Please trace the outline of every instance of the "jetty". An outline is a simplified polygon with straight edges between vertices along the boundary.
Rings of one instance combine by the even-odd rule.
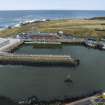
[[[66,39],[62,38],[64,39],[60,39],[60,42],[66,44],[80,44],[84,43],[85,40],[82,38],[75,39],[77,38],[73,39]]]
[[[47,45],[61,45],[61,42],[55,42],[57,41],[53,42],[49,42],[43,41],[44,42],[40,41],[27,41],[23,43],[28,44],[36,45],[38,44]]]
[[[41,64],[46,65],[58,65],[63,66],[61,65],[65,66],[64,65],[68,66],[66,65],[71,66],[75,66],[79,64],[79,60],[77,59],[75,59],[68,55],[32,55],[26,54],[28,55],[24,54],[16,54],[8,53],[4,52],[6,53],[1,52],[0,55],[0,64],[8,64],[23,65],[41,65],[39,64],[43,65]]]

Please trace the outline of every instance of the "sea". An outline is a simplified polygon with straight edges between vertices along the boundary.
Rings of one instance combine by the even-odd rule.
[[[17,24],[21,22],[23,22],[28,20],[32,20],[35,19],[33,20],[48,19],[75,19],[79,18],[80,19],[87,18],[98,17],[105,16],[105,11],[92,11],[92,10],[90,11],[86,10],[88,11],[84,10],[79,11],[77,10],[31,10],[17,11],[13,10],[15,11],[0,11],[0,27],[4,27]]]
[[[55,48],[57,49],[49,48],[51,49],[45,48],[44,49],[38,48],[39,49],[32,47],[34,46],[22,46],[14,52],[16,53],[23,54],[25,53],[30,54],[56,54],[71,55],[72,57],[80,59],[80,65],[77,67],[70,67],[56,66],[58,67],[52,66],[33,66],[13,65],[0,65],[0,95],[3,96],[9,97],[15,99],[33,96],[35,96],[40,100],[46,100],[63,99],[69,97],[78,97],[84,95],[90,94],[95,91],[100,89],[104,91],[105,89],[105,51],[96,50],[96,49],[87,48],[83,46],[71,46],[65,45],[61,48]],[[36,19],[41,19],[45,18],[46,19],[79,19],[97,17],[105,16],[105,11],[63,11],[65,10],[59,11],[55,11],[51,10],[45,11],[38,11],[30,10],[28,11],[0,11],[0,27],[4,27],[6,26],[18,24],[20,22],[28,20]],[[73,82],[71,83],[66,83],[64,82],[68,75],[70,75]]]

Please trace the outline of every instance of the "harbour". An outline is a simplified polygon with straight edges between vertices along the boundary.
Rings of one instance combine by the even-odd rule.
[[[3,43],[4,47],[3,45],[3,49],[1,45],[0,60],[1,67],[1,69],[4,64],[6,68],[7,67],[16,67],[20,68],[21,71],[19,72],[23,72],[22,68],[25,68],[26,71],[27,69],[26,68],[32,68],[32,72],[35,72],[33,68],[40,68],[40,70],[36,72],[43,73],[47,73],[48,75],[48,71],[51,70],[55,72],[60,72],[59,70],[65,74],[60,74],[62,78],[58,80],[57,81],[61,82],[64,88],[67,89],[67,92],[64,92],[61,96],[63,97],[59,97],[58,95],[57,99],[59,99],[63,100],[66,93],[66,97],[65,100],[68,99],[70,99],[71,101],[71,96],[75,98],[72,98],[72,99],[76,99],[75,95],[76,96],[79,97],[86,96],[96,91],[101,89],[102,90],[104,89],[103,84],[99,83],[97,84],[100,84],[98,88],[97,88],[93,86],[93,87],[89,89],[85,87],[81,87],[80,85],[79,89],[80,88],[79,92],[78,89],[75,87],[78,85],[77,80],[83,86],[82,81],[82,76],[85,75],[85,77],[92,74],[91,73],[88,69],[93,70],[95,73],[96,68],[93,68],[98,64],[102,65],[102,63],[104,63],[104,52],[103,52],[99,50],[95,50],[94,47],[88,46],[92,49],[88,49],[88,48],[84,46],[84,43],[88,44],[89,43],[95,44],[97,43],[93,43],[93,41],[89,39],[90,42],[82,38],[75,38],[67,39],[63,37],[61,37],[59,38],[56,34],[57,38],[57,40],[55,37],[52,41],[49,37],[51,36],[47,35],[46,35],[42,37],[31,36],[35,38],[33,39],[32,39],[28,37],[28,40],[25,36],[25,39],[17,38],[11,39],[13,38],[5,39],[6,38],[2,39],[1,44]],[[52,94],[55,96],[49,95],[53,93],[48,94],[46,95],[50,97],[45,97],[44,94],[40,93],[40,94],[35,91],[34,95],[40,99],[40,100],[44,100],[43,99],[47,101],[49,100],[53,100],[53,97],[56,97],[56,94]],[[38,44],[49,46],[50,44],[56,46],[61,45],[63,46],[59,49],[60,48],[55,49],[51,48],[44,48],[44,49],[40,47],[38,49],[33,47],[34,46]],[[79,78],[78,77],[77,79],[78,75],[81,75],[81,79]],[[69,85],[72,90],[70,92],[69,87]],[[104,70],[104,64],[103,66],[101,69]],[[93,76],[89,79],[92,81]],[[77,77],[73,76],[74,74],[77,75]],[[97,77],[98,74],[95,74],[95,77]],[[42,82],[39,82],[39,85],[41,85]],[[9,94],[9,97],[16,97],[14,96],[10,96]],[[44,69],[44,72],[42,72],[42,69]],[[28,94],[24,96],[29,96],[29,94]],[[10,40],[8,44],[7,41],[9,40]],[[61,71],[65,69],[66,71]],[[76,92],[78,94],[75,94],[75,90]],[[85,79],[88,80],[88,77]],[[99,55],[101,56],[97,56],[97,54]],[[94,66],[93,64],[92,62],[94,62]],[[99,70],[98,66],[97,69],[98,70]],[[56,70],[56,68],[58,68],[57,71]],[[58,78],[58,77],[59,76],[55,77]],[[85,84],[86,86],[88,85],[86,84]],[[81,91],[82,88],[83,91]],[[21,97],[21,95],[18,96]],[[5,41],[6,43],[4,44]],[[84,91],[83,88],[85,89]],[[47,40],[46,38],[47,36]],[[12,43],[11,41],[12,39]],[[88,64],[87,62],[88,60]],[[86,75],[85,73],[86,71]]]
[[[46,105],[46,104],[50,105],[52,104],[56,105],[71,102],[85,97],[92,96],[97,93],[101,90],[104,91],[105,89],[105,75],[104,77],[105,71],[105,47],[104,26],[105,24],[103,20],[87,20],[86,17],[90,18],[94,16],[104,16],[104,11],[44,11],[44,13],[41,11],[27,11],[29,12],[24,11],[20,12],[21,11],[9,11],[3,15],[8,19],[3,22],[9,25],[2,30],[0,34],[3,39],[0,38],[0,84],[1,82],[0,89],[0,95],[5,96],[17,101],[20,104],[24,103],[29,104],[34,101],[38,104]],[[0,15],[2,18],[4,10]],[[32,14],[27,19],[27,15]],[[16,15],[10,15],[14,13]],[[1,25],[3,23],[0,21]],[[10,24],[13,22],[15,24]],[[78,15],[74,14],[78,13]]]
[[[36,34],[23,33],[19,35],[16,36],[16,38],[1,38],[0,41],[1,39],[0,46],[1,44],[0,52],[1,50],[0,57],[0,64],[4,64],[25,65],[50,65],[50,64],[55,66],[58,65],[76,66],[80,64],[80,59],[75,59],[73,58],[69,55],[54,55],[48,54],[50,55],[45,55],[27,54],[16,54],[11,53],[13,52],[22,45],[30,45],[35,47],[39,46],[40,49],[41,47],[41,46],[45,48],[45,46],[49,46],[48,47],[53,45],[54,46],[59,46],[59,45],[63,46],[63,44],[76,45],[81,45],[81,46],[85,45],[87,47],[101,49],[105,48],[103,46],[103,45],[102,41],[98,42],[94,39],[90,39],[86,40],[83,38],[77,38],[73,37],[72,39],[68,38],[68,40],[65,35],[61,31],[57,33],[34,33]]]
[[[7,52],[11,52],[18,48],[20,48],[18,47],[24,43],[25,44],[30,44],[34,45],[38,44],[47,45],[60,45],[62,44],[61,39],[63,40],[65,39],[63,39],[58,35],[60,34],[52,33],[41,33],[34,35],[25,33],[25,34],[15,36],[17,37],[13,39],[14,38],[2,38],[0,39],[1,41],[0,46],[1,44],[0,52],[1,50],[0,57],[0,64],[14,64],[21,65],[19,64],[26,65],[34,65],[38,64],[38,65],[42,64],[46,65],[44,64],[51,65],[49,64],[54,65],[68,65],[72,66],[71,65],[75,66],[79,65],[80,61],[79,59],[75,59],[68,55],[39,55],[29,54],[31,55],[27,54],[28,55],[24,54],[22,54],[18,55],[20,54],[6,53]],[[72,43],[72,41],[70,39],[69,42],[70,43]],[[73,44],[75,42],[77,41],[73,41]],[[76,40],[79,42],[82,42],[80,41]],[[67,42],[68,43],[67,41],[64,42]]]
[[[53,97],[56,97],[58,99],[64,99],[65,97],[67,98],[80,96],[91,93],[95,90],[100,90],[100,89],[104,90],[104,72],[105,64],[104,66],[105,58],[104,60],[105,56],[104,51],[101,51],[93,49],[89,49],[82,46],[65,46],[61,49],[35,49],[31,46],[24,46],[19,49],[17,49],[15,53],[18,54],[37,54],[35,55],[41,54],[48,55],[46,54],[58,55],[56,54],[66,55],[70,55],[73,57],[79,58],[80,60],[80,64],[79,66],[74,68],[75,67],[61,66],[62,65],[56,66],[35,66],[15,65],[0,65],[0,77],[2,78],[0,81],[4,80],[4,82],[0,85],[4,85],[8,86],[8,88],[4,87],[0,87],[3,91],[0,93],[9,97],[14,98],[20,97],[21,98],[25,96],[32,96],[33,94],[39,98],[41,100],[51,100],[56,99]],[[65,83],[64,81],[69,73],[71,76],[71,78],[73,83]],[[6,74],[6,78],[2,75]],[[49,87],[49,91],[48,89],[47,87]],[[101,67],[99,66],[100,64],[101,66]],[[9,70],[7,69],[10,68]],[[100,74],[101,76],[98,75]],[[11,81],[12,83],[9,82]],[[23,78],[24,76],[24,80]],[[91,83],[91,87],[90,85]],[[19,92],[18,90],[19,88]]]

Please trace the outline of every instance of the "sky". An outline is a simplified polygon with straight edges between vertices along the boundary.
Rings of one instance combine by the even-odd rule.
[[[0,0],[0,10],[44,10],[42,9],[47,10],[105,10],[105,0]]]

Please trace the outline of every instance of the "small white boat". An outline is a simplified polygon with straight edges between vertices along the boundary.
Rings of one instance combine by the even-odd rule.
[[[66,83],[72,83],[73,82],[71,78],[71,77],[70,73],[69,75],[67,75],[66,79],[63,81]]]
[[[102,50],[105,50],[105,45],[103,45]]]

